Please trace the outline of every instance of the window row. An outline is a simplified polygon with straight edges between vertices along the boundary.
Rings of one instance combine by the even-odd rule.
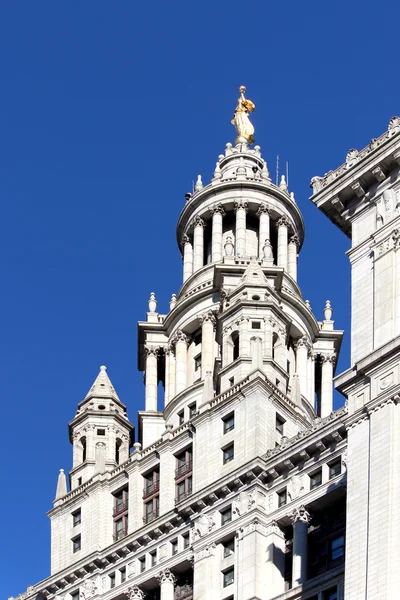
[[[322,466],[308,475],[309,478],[310,490],[312,490],[318,487],[323,484],[322,473]],[[341,463],[341,459],[340,457],[329,463],[327,463],[329,476],[329,480],[341,474],[342,468]],[[277,490],[278,507],[281,507],[287,504],[288,499],[287,488],[285,487],[278,491]]]

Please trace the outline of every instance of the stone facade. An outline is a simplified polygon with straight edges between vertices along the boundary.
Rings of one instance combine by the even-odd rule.
[[[144,410],[139,412],[139,441],[134,443],[133,426],[103,366],[69,426],[73,455],[69,492],[64,472],[60,471],[51,519],[51,575],[19,596],[20,600],[157,599],[234,600],[314,600],[395,598],[400,584],[396,561],[400,528],[399,344],[400,312],[398,187],[400,128],[393,119],[388,131],[365,152],[349,151],[345,165],[321,178],[313,178],[313,202],[353,240],[349,254],[353,278],[352,367],[335,379],[336,387],[348,398],[344,407],[333,413],[332,404],[333,379],[343,332],[335,329],[329,300],[318,322],[297,283],[297,259],[304,239],[302,215],[283,177],[280,185],[273,185],[259,146],[227,144],[208,186],[199,177],[193,194],[188,194],[176,228],[183,259],[183,283],[178,295],[172,295],[168,314],[158,313],[155,293],[150,294],[146,319],[139,323],[139,369],[144,372],[145,392]],[[157,397],[161,381],[165,397]]]

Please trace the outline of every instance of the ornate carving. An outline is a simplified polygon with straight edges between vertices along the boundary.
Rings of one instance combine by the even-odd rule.
[[[184,246],[191,243],[189,236],[187,234],[183,234],[181,242],[182,246]]]
[[[225,216],[225,211],[222,205],[223,204],[217,204],[210,208],[210,211],[212,215],[216,214],[220,214],[221,216]]]
[[[204,323],[212,323],[212,324],[215,329],[216,325],[216,319],[214,314],[212,311],[208,311],[208,312],[198,317],[198,318],[203,326]]]
[[[96,594],[98,589],[96,583],[94,579],[88,579],[83,581],[79,589],[79,595],[80,599],[85,600],[87,600]]]
[[[321,354],[320,357],[322,363],[328,362],[334,365],[336,361],[336,354],[334,353],[330,354]]]
[[[305,492],[304,477],[303,473],[298,475],[294,475],[289,482],[287,488],[287,492],[288,496],[291,501],[297,498]]]
[[[306,349],[310,351],[311,345],[307,337],[305,336],[300,337],[295,344],[295,349],[297,350],[302,347],[308,348]]]
[[[200,227],[204,228],[206,225],[204,221],[200,216],[195,216],[191,223],[191,227],[195,228],[196,227]]]
[[[236,212],[240,209],[242,209],[246,211],[247,213],[248,209],[248,203],[245,201],[244,201],[241,200],[234,203],[234,211]]]
[[[266,533],[267,535],[271,535],[273,534],[278,535],[281,537],[285,536],[279,527],[276,521],[272,520],[274,521],[272,521],[266,525]]]
[[[297,249],[299,246],[300,242],[299,238],[297,234],[293,234],[289,239],[289,244],[295,244]]]
[[[300,521],[304,523],[308,523],[311,521],[311,517],[304,505],[301,505],[301,506],[295,509],[294,510],[291,515],[292,524],[294,525],[296,522]]]
[[[176,578],[174,574],[168,568],[159,572],[158,578],[160,585],[161,585],[166,582],[172,583],[174,586],[176,582]]]
[[[184,342],[187,344],[189,343],[189,339],[187,335],[182,332],[184,331],[180,330],[177,330],[173,336],[170,343],[174,346],[179,342]]]
[[[134,586],[128,588],[127,592],[128,598],[130,600],[142,600],[145,598],[145,594],[138,586],[134,585]]]
[[[262,203],[259,207],[256,214],[257,216],[261,216],[261,214],[271,214],[271,209],[266,203]]]
[[[133,562],[128,563],[127,568],[127,577],[129,578],[133,578],[136,574],[136,568],[135,561],[131,561]]]
[[[157,358],[158,355],[160,351],[160,347],[146,346],[145,346],[144,350],[144,354],[146,358],[149,356],[153,356]]]
[[[212,544],[206,546],[202,548],[194,553],[193,558],[194,562],[198,562],[198,561],[215,555],[216,544],[212,542]]]
[[[240,516],[248,512],[254,508],[259,507],[265,510],[265,501],[266,503],[265,495],[257,490],[250,490],[252,491],[241,492],[238,497],[238,498],[233,501],[232,506],[232,510],[233,514]]]
[[[192,535],[192,540],[194,541],[211,533],[215,528],[214,515],[201,515],[194,525],[191,531]]]
[[[162,544],[159,548],[158,555],[159,561],[161,561],[165,559],[166,558],[168,553],[168,549],[167,544]]]
[[[290,226],[290,222],[288,218],[285,216],[283,216],[278,220],[277,225],[279,227],[288,227]]]

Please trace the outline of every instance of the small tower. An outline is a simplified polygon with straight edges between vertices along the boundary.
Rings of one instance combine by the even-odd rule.
[[[83,401],[79,403],[76,415],[69,425],[70,440],[73,445],[73,467],[70,473],[71,490],[86,482],[96,473],[102,473],[110,470],[127,459],[133,442],[133,426],[128,419],[125,406],[119,398],[107,374],[106,366],[101,366],[100,371],[92,386]]]

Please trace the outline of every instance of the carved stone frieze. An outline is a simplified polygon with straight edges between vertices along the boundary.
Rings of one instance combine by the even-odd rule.
[[[258,490],[252,490],[240,492],[239,496],[233,501],[232,506],[232,510],[233,514],[240,516],[250,511],[255,508],[261,508],[265,510],[266,506],[266,499],[265,495]]]
[[[205,536],[212,532],[215,529],[216,525],[215,521],[214,514],[202,514],[195,522],[193,527],[191,531],[191,537],[192,541],[196,541],[196,540]]]

